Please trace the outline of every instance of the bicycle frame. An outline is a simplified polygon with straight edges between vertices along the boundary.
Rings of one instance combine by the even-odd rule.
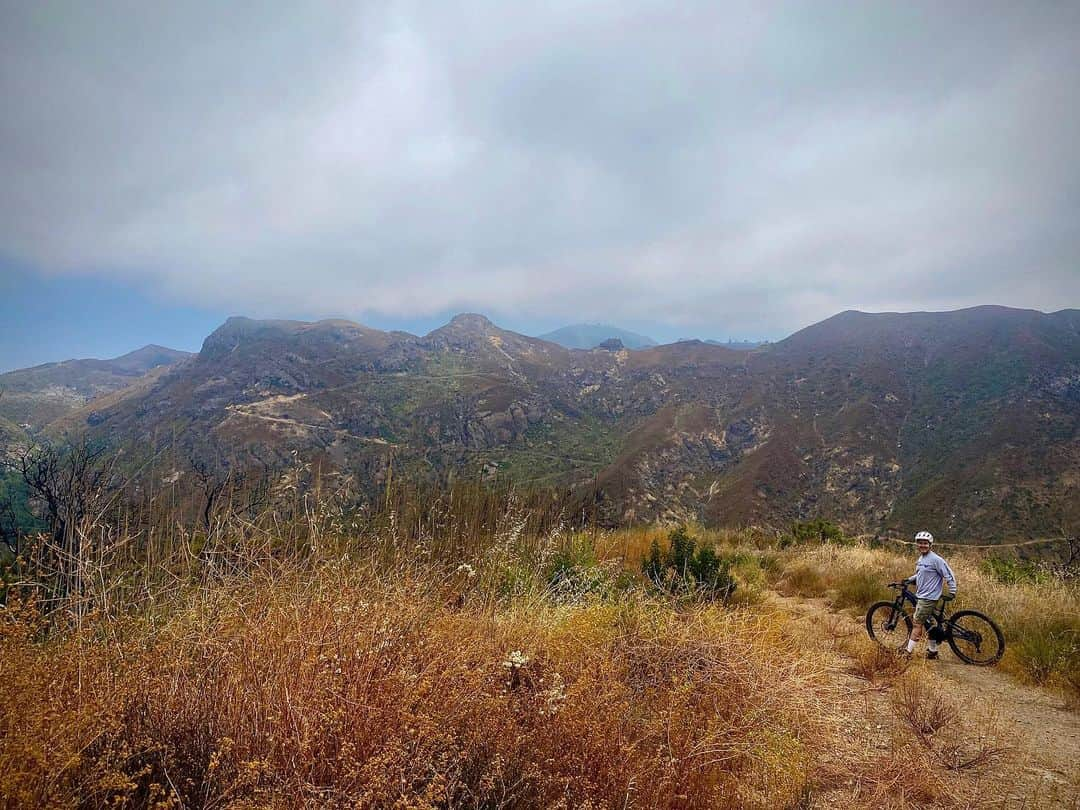
[[[896,623],[904,613],[904,605],[906,601],[914,608],[918,601],[914,593],[908,589],[908,583],[902,583],[900,590],[894,602],[895,614],[887,626],[889,630],[894,629]],[[942,628],[942,636],[939,640],[944,641],[946,633],[950,632],[951,624],[945,617],[945,610],[946,602],[942,601],[924,624],[928,634],[934,629]]]
[[[976,631],[967,629],[952,622],[951,618],[947,618],[945,613],[947,602],[941,600],[936,609],[926,621],[924,625],[928,637],[939,642],[944,642],[950,637],[970,642],[979,648],[982,642],[982,634]],[[891,631],[904,613],[904,603],[909,603],[914,607],[917,603],[917,598],[908,588],[908,583],[903,583],[894,603],[895,612],[893,618],[887,623],[887,628]]]

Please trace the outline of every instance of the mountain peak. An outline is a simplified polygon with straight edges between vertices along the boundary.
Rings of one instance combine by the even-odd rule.
[[[459,328],[486,332],[496,328],[492,321],[483,315],[475,313],[461,313],[454,316],[447,325]]]
[[[150,344],[113,359],[108,362],[119,370],[139,373],[143,373],[159,366],[171,365],[192,356],[189,352],[176,350],[156,344]]]
[[[543,340],[549,341],[571,349],[593,349],[609,339],[619,340],[626,348],[635,349],[645,348],[657,345],[652,338],[609,325],[601,324],[573,324],[539,336]]]

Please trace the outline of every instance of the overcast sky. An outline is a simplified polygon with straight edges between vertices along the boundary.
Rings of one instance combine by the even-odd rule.
[[[333,316],[420,330],[458,311],[482,311],[506,327],[533,333],[580,320],[616,323],[658,337],[779,337],[844,309],[904,311],[998,303],[1050,311],[1080,304],[1080,3],[917,3],[421,2],[379,3],[63,2],[0,0],[0,269],[8,292],[0,316],[18,325],[26,304],[74,284],[76,302],[47,309],[42,328],[95,329],[94,312],[143,311],[137,328],[110,314],[104,330],[120,349],[157,339],[154,322],[199,336],[224,313],[307,318]],[[44,359],[40,345],[4,336],[0,369]],[[104,348],[99,334],[68,354]]]

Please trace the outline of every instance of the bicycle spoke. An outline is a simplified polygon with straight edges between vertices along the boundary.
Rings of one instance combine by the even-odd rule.
[[[975,612],[964,611],[955,615],[949,622],[951,633],[950,643],[954,651],[963,659],[971,663],[982,665],[993,663],[998,660],[1003,652],[1003,638],[989,619]]]

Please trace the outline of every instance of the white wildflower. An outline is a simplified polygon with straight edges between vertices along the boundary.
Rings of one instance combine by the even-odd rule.
[[[513,650],[503,662],[503,667],[510,669],[519,669],[525,667],[529,662],[529,657],[524,653],[519,650]]]

